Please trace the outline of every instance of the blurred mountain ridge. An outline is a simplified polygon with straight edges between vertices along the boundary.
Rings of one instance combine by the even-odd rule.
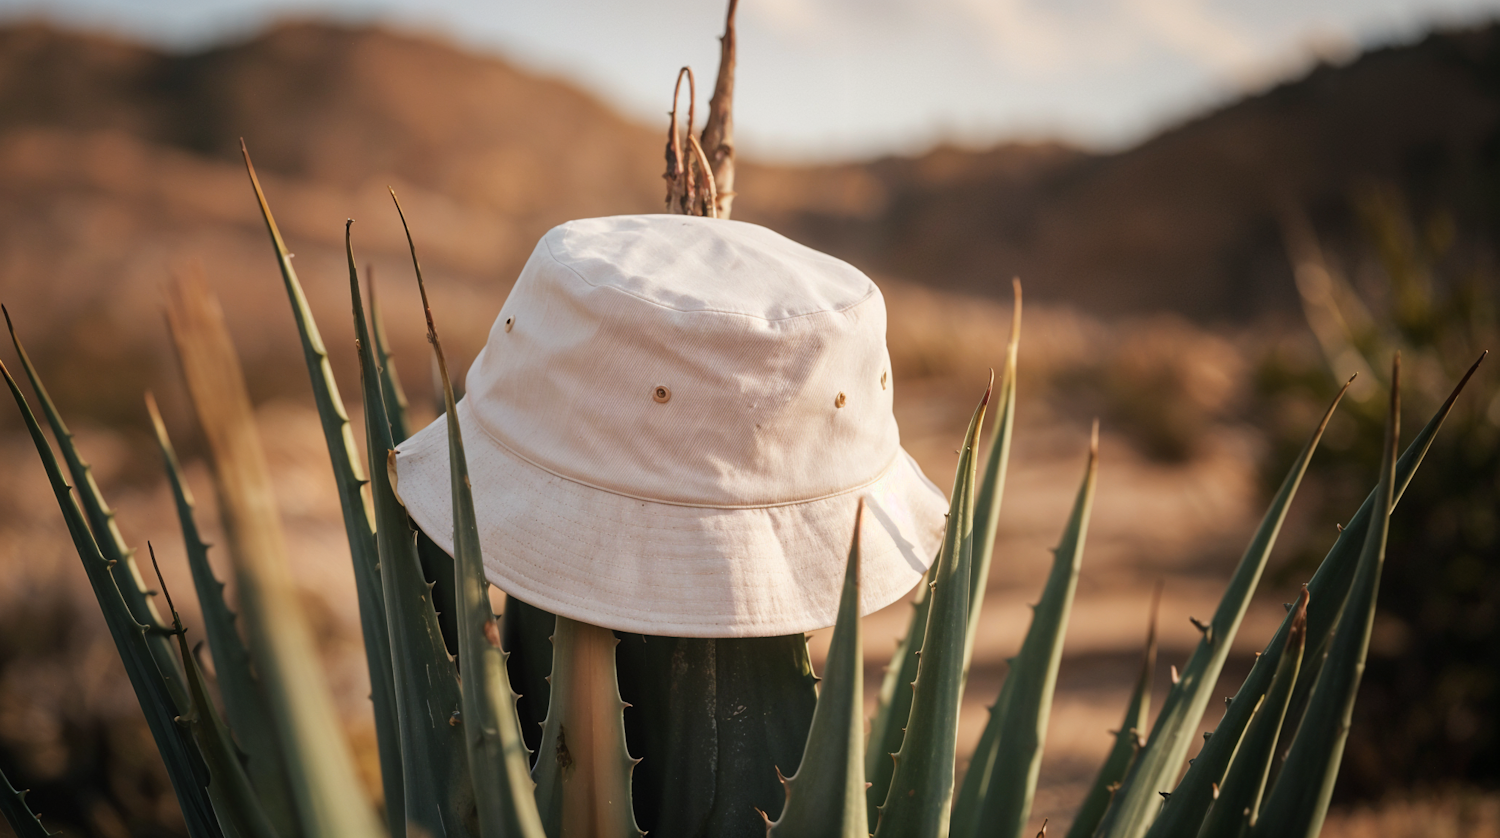
[[[159,286],[171,271],[204,270],[224,299],[251,367],[296,348],[261,225],[238,161],[240,137],[246,140],[324,324],[347,321],[341,221],[354,216],[356,248],[403,294],[410,292],[405,247],[384,189],[394,185],[410,211],[425,264],[451,303],[455,349],[476,352],[507,289],[542,231],[570,218],[661,209],[664,126],[638,126],[576,89],[432,39],[375,27],[353,28],[306,21],[284,23],[248,40],[182,56],[35,23],[0,28],[0,291],[41,357],[99,374],[69,376],[81,402],[134,404],[153,370],[170,363],[159,331]],[[938,148],[920,156],[811,167],[741,164],[736,219],[762,223],[882,277],[894,277],[945,292],[1005,299],[1012,275],[1023,277],[1029,298],[1107,317],[1167,311],[1207,325],[1243,323],[1295,309],[1297,299],[1278,225],[1285,208],[1302,209],[1330,237],[1354,227],[1349,195],[1366,182],[1392,183],[1424,207],[1448,210],[1460,225],[1493,227],[1500,163],[1500,26],[1432,34],[1417,44],[1375,50],[1341,67],[1320,66],[1301,78],[1188,121],[1126,152],[1096,155],[1057,143],[1005,144],[986,150]],[[420,348],[420,319],[404,297],[393,315],[397,347]],[[266,380],[260,392],[278,391],[284,382]]]

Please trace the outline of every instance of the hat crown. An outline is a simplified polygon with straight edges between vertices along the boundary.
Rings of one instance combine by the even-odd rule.
[[[804,502],[856,489],[881,477],[897,459],[900,438],[892,415],[884,301],[874,283],[854,267],[750,223],[671,215],[645,215],[571,221],[546,233],[529,258],[467,378],[467,406],[482,429],[510,452],[556,475],[618,494],[663,503],[710,507],[757,507]]]

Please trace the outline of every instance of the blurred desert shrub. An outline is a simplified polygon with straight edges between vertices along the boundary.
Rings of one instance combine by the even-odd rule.
[[[1376,478],[1370,465],[1380,436],[1382,401],[1392,352],[1403,353],[1403,436],[1408,440],[1483,349],[1500,349],[1495,319],[1500,295],[1494,233],[1484,230],[1458,231],[1449,215],[1435,210],[1419,217],[1393,189],[1370,187],[1354,199],[1359,235],[1324,252],[1306,225],[1293,218],[1288,237],[1309,324],[1323,352],[1307,351],[1306,342],[1286,341],[1271,349],[1258,364],[1256,408],[1276,450],[1264,470],[1268,488],[1294,456],[1309,418],[1351,372],[1370,382],[1352,391],[1312,465],[1303,495],[1319,528],[1296,545],[1296,556],[1277,571],[1281,582],[1301,581],[1336,535],[1324,526],[1355,509]],[[1393,517],[1377,621],[1340,784],[1341,797],[1374,797],[1390,790],[1458,780],[1491,785],[1500,779],[1500,739],[1495,708],[1500,707],[1500,404],[1494,358],[1471,381]]]
[[[0,766],[8,776],[24,778],[32,808],[45,814],[49,829],[108,838],[179,835],[183,830],[180,812],[153,742],[94,604],[76,597],[76,586],[56,577],[69,569],[59,561],[45,573],[13,576],[0,606]]]
[[[1199,455],[1220,427],[1240,422],[1250,377],[1243,340],[1212,332],[1171,314],[1104,321],[1070,307],[1027,305],[1019,375],[1030,400],[1040,395],[1054,414],[1083,420],[1096,416],[1112,431],[1125,435],[1139,452],[1161,462],[1179,463]],[[971,298],[883,277],[878,281],[887,299],[889,314],[888,339],[897,381],[958,376],[973,381],[1003,362],[1010,321],[1010,306],[991,298]]]

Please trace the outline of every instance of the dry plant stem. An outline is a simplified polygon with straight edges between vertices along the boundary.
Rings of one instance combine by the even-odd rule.
[[[693,159],[699,167],[698,178],[695,178],[695,191],[692,202],[692,214],[717,218],[717,189],[713,173],[709,168],[705,152],[696,138],[689,134],[688,139],[694,155]]]
[[[339,719],[290,571],[283,530],[241,366],[226,328],[221,308],[198,276],[186,276],[167,287],[167,318],[186,382],[210,453],[218,499],[253,653],[270,694],[305,833],[332,836],[376,835],[380,829],[365,799]]]
[[[686,133],[690,139],[695,119],[695,80],[690,67],[682,67],[679,72],[674,88],[673,103],[670,111],[669,134],[666,149],[666,170],[663,176],[667,183],[666,207],[670,214],[692,214],[691,207],[693,189],[691,168],[684,154],[682,130],[678,120],[677,111],[683,77],[687,79],[689,87],[689,106]]]
[[[736,63],[736,35],[735,22],[738,0],[729,0],[724,34],[721,38],[721,57],[714,90],[709,103],[709,112],[700,142],[710,165],[705,169],[710,172],[717,187],[717,194],[714,200],[715,217],[729,219],[734,193],[735,171],[735,155],[733,141],[733,100]]]

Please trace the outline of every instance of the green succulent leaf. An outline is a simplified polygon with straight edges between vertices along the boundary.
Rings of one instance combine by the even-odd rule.
[[[928,622],[913,690],[912,708],[885,803],[881,806],[875,832],[877,838],[934,838],[947,834],[954,786],[958,714],[963,685],[963,667],[968,623],[969,587],[973,554],[975,474],[980,429],[993,386],[992,380],[969,423],[957,470],[944,541],[936,561]]]
[[[416,534],[392,484],[394,445],[384,407],[374,349],[368,334],[350,237],[351,222],[346,223],[346,251],[356,340],[359,352],[372,495],[377,526],[376,539],[395,679],[400,725],[405,818],[409,824],[436,838],[466,835],[476,801],[469,771],[461,693],[456,666],[445,645],[429,588],[416,549]]]
[[[398,445],[410,436],[407,414],[409,403],[400,382],[385,328],[382,307],[379,300],[372,266],[367,266],[367,281],[369,293],[369,316],[370,328],[376,351],[383,400],[393,439]]]
[[[1003,683],[996,701],[988,708],[986,725],[982,730],[954,802],[950,834],[956,836],[974,833],[978,826],[979,808],[995,767],[995,755],[999,741],[1002,726],[997,721],[1005,715],[1005,708],[1016,685],[1015,679],[1007,677]],[[1007,667],[1014,667],[1016,659],[1012,657],[1006,660]]]
[[[953,838],[976,838],[980,835],[1021,838],[1029,820],[1062,650],[1079,572],[1096,483],[1098,451],[1098,431],[1096,423],[1082,484],[1055,555],[1053,565],[1019,654],[1011,663],[1004,700],[997,702],[988,724],[996,729],[989,752],[977,753],[970,770],[977,766],[987,780],[977,797],[961,800],[954,813]]]
[[[912,696],[910,685],[915,679],[926,630],[930,603],[928,595],[936,571],[930,568],[917,592],[906,633],[898,643],[881,684],[866,749],[867,809],[869,822],[877,822],[879,808],[887,794],[895,765],[888,756],[899,751],[910,712]],[[975,503],[976,554],[971,565],[970,607],[964,657],[964,676],[966,680],[992,559],[1014,425],[1016,394],[1016,369],[1021,317],[1021,287],[1018,279],[1013,282],[1014,306],[1006,363],[1001,376],[993,439]]]
[[[364,478],[345,407],[331,369],[324,343],[292,263],[292,259],[274,219],[247,150],[242,141],[242,154],[255,196],[273,246],[298,331],[320,421],[331,460],[352,560],[368,672],[371,679],[371,697],[384,796],[387,831],[393,836],[404,834],[406,820],[401,808],[404,797],[400,749],[400,731],[392,666],[392,655],[371,513],[363,495]]]
[[[860,552],[859,537],[864,507],[862,499],[857,511],[838,615],[825,664],[825,670],[804,753],[795,774],[783,781],[788,799],[776,823],[767,822],[767,838],[869,838],[864,792],[863,661],[860,616]]]
[[[765,825],[757,810],[775,819],[783,807],[786,794],[776,775],[798,772],[817,700],[817,688],[803,634],[753,638],[683,638],[621,633],[616,653],[620,694],[630,704],[624,716],[630,752],[642,760],[634,771],[633,798],[638,825],[653,834],[700,838],[764,838]]]
[[[210,455],[219,509],[235,571],[238,595],[252,654],[270,702],[305,835],[342,837],[369,836],[379,829],[361,785],[336,706],[324,679],[325,666],[319,655],[294,580],[268,464],[261,444],[243,372],[218,303],[198,276],[185,275],[167,288],[167,319],[177,356]]]
[[[1124,778],[1136,754],[1144,745],[1144,739],[1148,729],[1150,701],[1156,663],[1157,644],[1156,637],[1158,611],[1162,586],[1159,582],[1153,595],[1142,666],[1119,729],[1114,732],[1115,742],[1075,816],[1066,838],[1089,838],[1103,817],[1118,785]]]
[[[1380,478],[1376,488],[1376,511],[1370,518],[1351,590],[1342,610],[1323,665],[1285,763],[1250,832],[1256,838],[1316,837],[1320,834],[1341,761],[1367,653],[1384,558],[1390,516],[1395,500],[1395,462],[1399,436],[1400,360],[1398,355],[1392,367],[1390,405],[1385,434]]]
[[[1162,804],[1161,794],[1167,792],[1175,782],[1226,658],[1289,507],[1324,430],[1348,386],[1347,382],[1335,397],[1284,480],[1239,563],[1211,620],[1201,628],[1203,635],[1166,698],[1144,749],[1138,754],[1098,829],[1101,838],[1139,838],[1150,830]]]
[[[637,826],[632,807],[631,775],[637,761],[628,753],[623,716],[626,704],[620,699],[616,671],[615,648],[619,641],[610,630],[558,616],[553,637],[554,651],[549,710],[534,772],[537,804],[548,838],[638,838],[644,834]]]
[[[147,627],[146,643],[178,710],[187,708],[188,697],[182,681],[183,674],[172,649],[169,630],[155,606],[134,558],[134,551],[126,545],[115,521],[115,514],[104,499],[93,476],[91,468],[78,451],[73,437],[41,380],[15,330],[8,310],[0,307],[24,372],[36,394],[75,487],[87,522],[101,553],[107,562],[135,622]]]
[[[146,402],[173,494],[193,581],[203,615],[208,642],[229,725],[243,753],[246,771],[261,801],[262,808],[277,834],[291,838],[301,833],[269,704],[236,625],[236,617],[223,598],[224,585],[216,578],[208,558],[208,546],[203,540],[194,519],[195,503],[153,396],[148,392]],[[193,672],[189,666],[189,697],[197,703],[191,680]]]
[[[887,667],[878,695],[876,712],[871,721],[866,750],[866,777],[869,787],[866,791],[867,817],[870,824],[878,821],[880,807],[886,799],[896,765],[890,756],[900,750],[910,712],[913,693],[911,686],[916,678],[931,605],[930,595],[938,564],[936,560],[924,576],[912,604],[912,611],[906,633],[899,642]]]
[[[265,812],[240,759],[240,753],[209,695],[207,685],[186,640],[186,632],[171,600],[154,554],[148,542],[153,567],[172,616],[172,630],[176,637],[182,664],[187,676],[190,707],[178,720],[190,730],[205,761],[209,777],[207,789],[215,812],[227,838],[277,838],[277,834]]]
[[[456,626],[464,676],[461,680],[462,719],[480,835],[484,838],[545,838],[529,772],[529,754],[522,738],[516,712],[517,697],[511,688],[500,640],[500,627],[491,609],[472,493],[452,386],[412,243],[412,255],[445,400],[450,464],[454,551],[451,563],[455,568],[458,597]]]
[[[502,616],[502,646],[508,654],[507,664],[512,690],[519,694],[517,715],[526,747],[531,751],[533,763],[541,741],[542,725],[546,716],[550,693],[548,681],[552,667],[552,646],[550,638],[555,628],[555,615],[507,595]],[[626,689],[626,677],[630,672],[627,662],[617,653],[617,665],[621,679],[622,696]],[[627,734],[630,735],[630,720],[627,714]],[[637,815],[639,820],[639,795],[637,795]],[[632,739],[631,746],[633,751],[638,749]],[[638,773],[636,779],[638,789],[640,777]]]
[[[1014,427],[1018,349],[1020,335],[1022,304],[1021,285],[1018,278],[1013,283],[1013,316],[1005,363],[999,382],[998,399],[992,441],[978,489],[975,504],[975,553],[971,568],[969,617],[964,656],[964,671],[966,679],[973,652],[979,619],[986,596],[989,574],[992,562]]]
[[[1292,613],[1293,620],[1289,634],[1269,690],[1262,698],[1236,750],[1229,769],[1198,834],[1202,838],[1238,838],[1255,818],[1265,786],[1267,776],[1276,751],[1276,743],[1305,649],[1307,603],[1309,595],[1305,585]]]
[[[1287,640],[1293,618],[1289,613],[1255,662],[1215,729],[1166,803],[1150,834],[1150,838],[1195,835],[1212,801],[1212,788],[1223,776],[1256,704],[1269,688]],[[1310,596],[1307,617],[1307,651],[1287,713],[1290,724],[1298,704],[1297,695],[1322,656],[1320,651],[1347,598],[1375,504],[1376,493],[1373,489],[1342,531],[1307,585]],[[1448,397],[1410,443],[1395,465],[1395,498],[1398,502],[1459,396],[1485,356],[1481,355],[1455,386]]]
[[[0,811],[11,826],[17,838],[47,838],[55,834],[47,831],[36,814],[31,811],[25,800],[27,791],[17,791],[1,770],[0,781],[5,785],[0,791]]]
[[[20,388],[2,362],[0,370],[16,402],[46,472],[48,479],[109,631],[144,714],[181,807],[188,833],[193,838],[218,838],[222,834],[207,793],[207,769],[189,733],[174,722],[180,712],[146,639],[147,627],[136,622],[105,559],[91,533],[83,513],[63,475],[55,455]]]

